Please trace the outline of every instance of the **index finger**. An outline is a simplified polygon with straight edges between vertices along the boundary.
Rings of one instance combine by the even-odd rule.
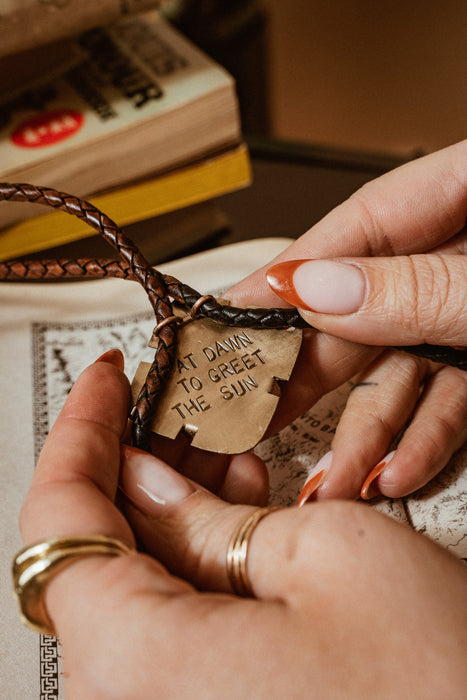
[[[467,212],[467,140],[406,164],[366,184],[347,200],[332,211],[272,261],[232,288],[226,295],[234,305],[256,304],[263,306],[273,306],[284,305],[269,288],[266,281],[266,271],[272,264],[287,260],[311,259],[316,258],[405,255],[417,252],[425,252],[443,244],[464,228]]]
[[[73,387],[57,420],[51,430],[42,450],[20,518],[20,526],[25,545],[49,537],[94,534],[103,534],[133,542],[133,537],[126,521],[113,504],[117,488],[120,457],[120,439],[126,427],[129,396],[128,382],[122,371],[123,357],[119,351],[113,351],[83,371]]]

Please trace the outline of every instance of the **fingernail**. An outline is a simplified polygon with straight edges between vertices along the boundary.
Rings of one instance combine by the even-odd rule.
[[[297,506],[302,507],[307,502],[314,500],[313,496],[318,488],[321,486],[330,468],[333,457],[333,452],[329,451],[320,459],[311,473],[308,477],[301,491],[297,500]]]
[[[392,451],[382,460],[376,465],[368,475],[361,489],[360,495],[363,500],[370,500],[382,494],[378,487],[374,482],[380,476],[384,469],[394,456],[395,451]]]
[[[154,517],[162,515],[166,507],[180,502],[194,492],[194,487],[181,475],[170,467],[163,461],[156,457],[136,448],[124,445],[121,450],[122,455],[120,481],[120,487],[124,494],[142,511]]]
[[[358,310],[363,302],[365,294],[365,277],[359,268],[350,264],[328,260],[299,260],[281,263],[270,268],[267,273],[267,280],[273,291],[286,301],[299,308],[320,313],[339,314],[349,314]]]
[[[111,349],[103,354],[98,358],[97,358],[96,362],[103,362],[107,363],[112,364],[117,367],[123,371],[124,367],[124,357],[122,352],[118,349]]]

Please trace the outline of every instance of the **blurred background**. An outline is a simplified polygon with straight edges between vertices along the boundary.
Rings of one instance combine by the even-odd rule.
[[[465,138],[467,121],[467,2],[463,0],[382,0],[242,0],[179,0],[169,4],[168,12],[183,31],[228,68],[236,76],[242,108],[244,129],[247,134],[265,134],[281,139],[302,141],[326,148],[387,154],[402,158],[432,151]]]
[[[217,197],[211,194],[196,199],[196,204],[140,221],[138,216],[127,229],[153,263],[175,258],[203,248],[253,238],[277,236],[298,237],[365,183],[407,161],[467,138],[467,0],[166,0],[161,11],[171,23],[230,72],[235,80],[240,106],[243,134],[251,155],[252,185],[241,183]],[[81,241],[61,245],[60,256],[81,255]],[[106,254],[106,244],[96,236],[93,241],[95,255]],[[20,82],[16,63],[13,83]]]

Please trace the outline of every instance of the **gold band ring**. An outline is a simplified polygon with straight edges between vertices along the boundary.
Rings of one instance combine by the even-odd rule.
[[[237,595],[245,597],[255,597],[248,574],[247,567],[247,560],[249,544],[252,535],[257,525],[266,516],[279,508],[273,507],[267,507],[258,509],[249,514],[247,518],[242,522],[234,532],[229,542],[226,561],[228,579],[233,592]]]
[[[115,556],[129,553],[134,551],[120,540],[100,535],[52,538],[22,549],[16,556],[13,562],[12,570],[14,591],[18,601],[21,619],[25,625],[38,632],[51,636],[56,636],[53,624],[49,616],[45,605],[44,596],[46,585],[57,573],[79,559],[91,555],[106,555]]]

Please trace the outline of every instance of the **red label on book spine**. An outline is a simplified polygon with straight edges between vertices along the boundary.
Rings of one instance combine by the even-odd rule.
[[[83,124],[84,120],[84,116],[79,112],[71,110],[62,109],[43,113],[35,116],[25,121],[17,127],[11,135],[11,139],[14,144],[23,148],[35,148],[53,145],[68,138],[77,132]]]

